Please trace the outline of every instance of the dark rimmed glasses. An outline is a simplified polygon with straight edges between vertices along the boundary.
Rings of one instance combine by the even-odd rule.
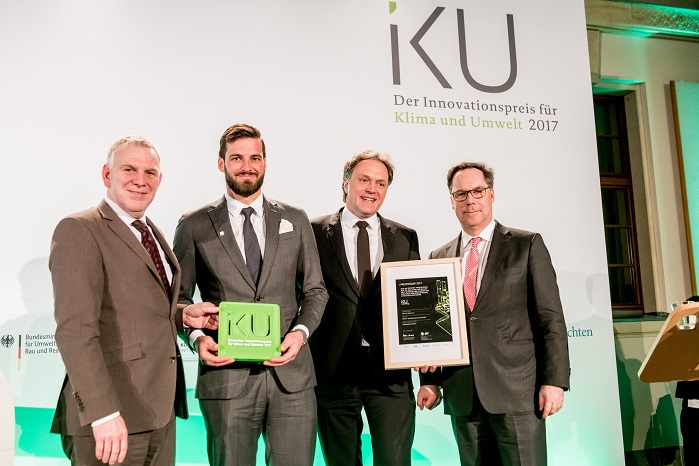
[[[475,199],[479,199],[485,197],[486,191],[490,187],[485,187],[483,188],[476,188],[471,190],[463,191],[458,191],[450,193],[451,196],[455,201],[460,202],[467,200],[469,194]]]

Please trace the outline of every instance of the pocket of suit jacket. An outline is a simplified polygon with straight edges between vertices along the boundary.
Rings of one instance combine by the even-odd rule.
[[[104,359],[107,366],[111,366],[120,363],[140,359],[143,357],[143,352],[140,344],[130,346],[121,348],[104,353]]]

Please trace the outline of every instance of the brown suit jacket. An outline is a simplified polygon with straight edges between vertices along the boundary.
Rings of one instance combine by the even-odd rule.
[[[161,231],[147,220],[166,255],[173,273],[172,296],[168,296],[150,257],[135,235],[106,202],[102,201],[98,206],[66,217],[57,225],[52,239],[49,266],[52,277],[57,328],[55,338],[67,370],[51,431],[69,435],[92,435],[91,423],[119,410],[130,434],[162,428],[172,419],[173,407],[178,416],[187,418],[184,375],[177,343],[177,327],[181,328],[181,317],[176,308],[180,279],[180,268]]]

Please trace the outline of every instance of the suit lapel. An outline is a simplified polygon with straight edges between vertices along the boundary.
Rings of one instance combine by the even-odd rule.
[[[444,251],[443,257],[447,258],[451,257],[455,257],[460,258],[460,254],[461,232],[459,235],[447,245]]]
[[[264,198],[263,203],[265,230],[265,248],[261,271],[258,283],[260,289],[269,277],[273,266],[274,258],[276,254],[279,242],[279,232],[281,221],[281,215],[277,203]]]
[[[107,222],[108,228],[114,232],[116,236],[120,238],[131,250],[135,252],[138,256],[147,266],[150,270],[153,277],[156,279],[164,293],[166,293],[165,287],[150,256],[136,236],[130,228],[125,222],[121,220],[114,210],[103,200],[98,207],[103,219]],[[161,237],[155,236],[163,244]],[[146,219],[147,223],[152,226],[152,224]]]
[[[510,238],[506,229],[497,222],[493,234],[493,238],[488,255],[486,266],[482,277],[480,286],[474,307],[474,311],[478,308],[479,304],[482,300],[482,296],[485,296],[489,287],[495,280],[495,274],[498,269],[504,257],[506,257],[506,251],[509,246]]]
[[[151,228],[166,257],[172,273],[171,288],[171,293],[170,302],[177,302],[179,294],[180,280],[180,269],[179,264],[172,250],[168,244],[162,232],[147,217],[146,221]],[[175,307],[173,307],[174,312]]]
[[[255,285],[252,281],[241,252],[235,240],[230,221],[230,217],[224,196],[219,203],[212,206],[208,213],[214,229],[223,247],[240,274],[250,287],[255,289]]]
[[[340,266],[351,289],[358,298],[360,295],[360,291],[357,283],[352,273],[346,253],[344,239],[341,222],[341,216],[342,208],[340,211],[334,214],[326,225],[325,230],[328,240]]]
[[[380,225],[382,246],[383,248],[383,257],[382,262],[393,262],[395,255],[394,256],[395,237],[395,229],[392,225],[388,225],[386,221],[380,216],[378,216]]]
[[[396,229],[393,225],[389,225],[381,216],[377,214],[378,216],[381,234],[381,239],[383,251],[383,257],[381,262],[393,262],[395,259],[395,233]],[[370,292],[370,294],[379,288],[381,283],[380,268],[379,268],[372,282],[372,286]]]

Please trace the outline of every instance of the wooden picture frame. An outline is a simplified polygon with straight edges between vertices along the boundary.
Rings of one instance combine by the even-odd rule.
[[[414,261],[391,262],[381,263],[381,273],[385,369],[397,369],[427,366],[465,365],[470,363],[460,261],[457,257]]]

